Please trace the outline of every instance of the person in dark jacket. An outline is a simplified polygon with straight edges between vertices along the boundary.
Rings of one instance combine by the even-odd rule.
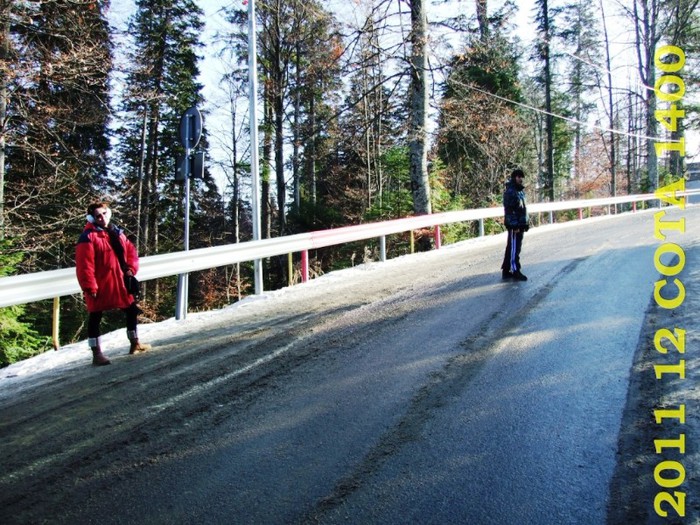
[[[93,354],[93,365],[97,366],[110,365],[110,360],[102,353],[100,337],[100,325],[103,313],[108,310],[119,309],[125,313],[126,319],[127,336],[130,342],[130,354],[149,350],[152,346],[138,342],[137,327],[139,310],[134,297],[127,291],[124,280],[124,275],[134,276],[138,272],[139,262],[136,248],[127,238],[121,229],[110,223],[111,213],[107,203],[93,203],[88,207],[87,222],[76,246],[76,272],[78,281],[83,292],[88,315],[88,342]],[[121,247],[125,264],[124,271],[113,246]]]
[[[502,270],[502,279],[513,279],[526,282],[527,278],[521,271],[520,254],[522,246],[523,235],[529,228],[529,223],[526,206],[523,182],[525,173],[519,169],[515,169],[511,174],[510,181],[507,183],[503,198],[504,206],[504,222],[508,235]]]

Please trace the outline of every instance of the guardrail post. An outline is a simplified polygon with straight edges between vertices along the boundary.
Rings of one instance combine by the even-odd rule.
[[[409,239],[410,245],[410,253],[413,254],[415,250],[415,243],[414,234],[413,230],[410,230],[410,241]]]
[[[386,262],[386,236],[381,236],[380,239],[380,258],[382,262]]]
[[[578,210],[578,220],[582,220],[583,218],[583,210],[584,209],[580,208]]]
[[[434,228],[434,235],[435,249],[440,249],[441,247],[441,230],[440,225],[436,225]]]
[[[186,318],[188,299],[188,273],[178,275],[177,290],[176,309],[175,316],[176,320],[181,320]]]
[[[288,258],[287,256],[288,262],[288,285],[290,286],[292,285],[293,269],[293,255],[292,253],[288,253]]]
[[[483,218],[478,220],[479,226],[479,236],[482,237],[485,235],[484,220]]]
[[[632,204],[632,211],[635,212],[637,211],[637,208],[636,201],[633,201]]]
[[[554,223],[554,218],[553,211],[549,211],[549,223],[552,224]]]
[[[302,275],[301,276],[302,282],[308,282],[309,276],[309,269],[308,250],[301,251],[301,271]]]
[[[59,335],[59,329],[60,307],[60,298],[56,296],[53,300],[52,338],[54,350],[59,350],[60,346]]]

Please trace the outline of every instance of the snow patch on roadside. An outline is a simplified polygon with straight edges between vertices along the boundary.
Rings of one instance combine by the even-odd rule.
[[[139,324],[139,335],[142,340],[157,345],[159,340],[170,338],[175,334],[183,336],[199,332],[205,327],[211,324],[233,323],[242,310],[248,315],[265,314],[266,308],[277,307],[286,300],[302,303],[318,295],[320,286],[324,295],[347,294],[347,282],[360,278],[376,278],[384,282],[392,282],[405,274],[419,259],[436,261],[447,255],[460,255],[474,249],[497,245],[504,245],[504,233],[476,238],[449,245],[443,245],[440,250],[399,256],[384,262],[375,261],[328,273],[308,282],[246,298],[219,310],[204,312],[190,312],[184,320],[176,321],[174,317],[157,323]],[[72,370],[90,365],[91,356],[86,339],[75,343],[62,346],[57,352],[53,350],[0,369],[0,398],[8,397],[25,381],[35,380],[40,374],[42,382],[58,379]],[[102,344],[105,354],[110,357],[123,354],[129,347],[124,328],[102,335]],[[527,235],[542,234],[552,230],[581,225],[578,220],[564,223],[547,225],[532,229]],[[588,223],[619,217],[619,215],[595,217],[584,221]]]

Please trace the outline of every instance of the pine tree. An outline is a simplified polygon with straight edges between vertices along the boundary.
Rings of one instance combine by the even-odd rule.
[[[595,66],[599,59],[599,53],[593,53],[589,51],[599,49],[599,40],[596,23],[597,17],[590,1],[577,0],[562,7],[563,28],[559,34],[563,44],[570,49],[566,57],[565,65],[568,82],[566,93],[571,102],[571,113],[574,121],[573,170],[572,175],[575,179],[579,172],[580,159],[583,139],[584,125],[590,113],[595,107],[594,101],[586,97],[593,85],[591,79],[595,79],[599,73],[599,68]],[[615,168],[615,143],[611,141],[609,152],[611,159],[611,170]],[[615,116],[612,112],[610,117],[613,122]]]
[[[77,2],[61,0],[55,2],[13,3],[2,11],[9,14],[6,29],[9,41],[4,42],[2,69],[6,103],[1,126],[4,145],[4,235],[15,240],[15,249],[27,255],[19,265],[22,272],[69,266],[73,259],[73,244],[83,225],[82,218],[88,201],[112,188],[107,172],[107,153],[109,146],[107,127],[109,116],[108,79],[111,69],[111,50],[108,27],[103,15],[104,4],[91,1]]]
[[[453,198],[467,206],[489,206],[500,196],[504,179],[515,165],[528,168],[531,163],[527,152],[531,147],[530,132],[515,103],[522,102],[516,47],[508,39],[506,21],[512,11],[501,11],[491,18],[482,12],[478,21],[480,29],[471,33],[466,42],[464,50],[450,62],[442,99],[436,151],[445,167],[445,183]],[[488,28],[482,27],[487,22]]]
[[[313,203],[319,167],[323,153],[323,139],[329,126],[333,127],[331,106],[335,91],[338,86],[337,61],[342,49],[334,20],[318,1],[276,0],[256,2],[258,66],[262,119],[259,126],[261,135],[261,164],[260,168],[261,218],[263,236],[268,237],[306,229],[315,221],[315,208]],[[247,11],[240,8],[227,9],[227,18],[231,25],[228,43],[230,53],[242,63],[247,63]],[[268,284],[273,287],[286,282],[286,261],[274,261],[266,273]]]
[[[640,80],[644,86],[654,86],[656,79],[656,69],[654,65],[654,54],[662,32],[658,26],[660,20],[659,16],[662,0],[632,0],[632,6],[628,13],[634,26],[636,40],[635,45],[637,56],[637,67]],[[653,90],[644,89],[641,95],[644,102],[645,133],[647,137],[656,137],[658,132],[658,125],[654,115],[656,110],[656,98]],[[658,169],[658,161],[654,141],[646,139],[647,189],[652,191],[658,187],[659,180]]]
[[[700,3],[696,0],[669,1],[661,0],[633,0],[631,7],[624,8],[633,25],[635,34],[635,49],[637,56],[637,68],[640,81],[645,86],[656,86],[658,74],[655,59],[656,53],[663,39],[670,43],[697,42],[697,31],[698,21],[697,8]],[[655,90],[644,89],[641,95],[644,104],[645,132],[646,137],[658,137],[661,128],[656,117],[657,101]],[[647,187],[643,189],[653,190],[659,186],[658,156],[656,150],[657,140],[646,140]],[[680,155],[671,154],[669,158],[671,171],[680,172]],[[672,132],[671,138],[679,139],[682,135],[683,129]],[[689,66],[685,71],[693,75],[698,74]]]
[[[377,34],[375,22],[370,15],[363,24],[355,56],[348,56],[346,66],[340,70],[339,59],[344,49],[336,35],[333,47],[317,45],[309,57],[302,87],[302,124],[301,132],[303,148],[302,187],[302,213],[299,219],[305,229],[316,229],[343,224],[351,224],[360,222],[374,198],[381,198],[384,178],[381,161],[382,150],[390,140],[391,128],[387,123],[390,111],[385,99],[388,89],[383,85],[382,52],[376,45]],[[333,94],[340,90],[340,76],[346,72],[349,88],[343,100]],[[393,137],[401,136],[401,132],[395,128]]]
[[[607,71],[605,84],[606,88],[602,88],[603,84],[600,79],[600,75],[596,72],[598,79],[598,85],[605,91],[607,96],[606,105],[610,134],[607,144],[606,150],[610,163],[610,193],[613,197],[617,194],[617,183],[618,145],[618,141],[613,131],[616,123],[616,115],[613,90],[612,77],[611,51],[606,14],[602,0],[600,0],[600,12],[603,29],[605,56],[605,68]],[[580,173],[578,167],[578,158],[576,158],[574,166],[577,175]],[[578,154],[578,147],[575,152]]]
[[[57,0],[52,2],[1,2],[2,45],[0,57],[0,186],[1,237],[12,243],[3,247],[3,257],[12,259],[17,273],[28,273],[74,265],[74,244],[84,225],[85,210],[89,202],[111,192],[114,186],[107,170],[107,155],[109,148],[108,124],[110,115],[108,81],[112,66],[112,51],[108,26],[105,16],[106,2]],[[37,347],[30,341],[37,333],[50,333],[50,319],[47,303],[39,302],[22,307],[5,310],[5,319],[22,320],[11,328],[29,350]],[[63,301],[61,330],[70,338],[82,321],[83,312],[80,300]]]
[[[339,101],[336,93],[341,90],[339,61],[344,49],[335,19],[317,2],[301,2],[296,10],[294,51],[293,55],[290,94],[294,99],[293,110],[290,116],[293,126],[294,137],[292,146],[294,150],[292,155],[294,202],[297,207],[301,206],[302,195],[313,203],[316,195],[317,171],[320,164],[320,156],[324,154],[324,143],[330,129],[334,126],[335,112]]]
[[[538,11],[536,19],[539,40],[536,46],[538,56],[542,63],[542,69],[538,79],[544,90],[545,95],[544,106],[545,134],[544,161],[543,192],[550,201],[555,201],[554,145],[554,128],[553,105],[552,101],[554,66],[552,62],[552,42],[555,31],[548,0],[537,0],[536,4]]]
[[[40,336],[31,324],[23,320],[26,307],[20,305],[0,309],[0,368],[42,352],[48,349],[48,338]],[[22,254],[11,249],[11,242],[4,240],[0,240],[0,278],[13,274],[16,270],[17,265],[22,258]]]
[[[187,108],[202,105],[201,85],[197,80],[199,72],[199,36],[203,27],[202,11],[193,0],[138,0],[136,13],[129,22],[129,34],[133,36],[133,47],[128,65],[122,111],[126,115],[124,125],[120,130],[119,160],[127,190],[123,203],[130,211],[141,255],[145,255],[182,249],[184,225],[183,189],[175,183],[176,161],[183,153],[179,138],[180,119]],[[145,291],[156,306],[165,301],[163,308],[169,312],[171,297],[161,296],[157,285],[154,291]],[[199,147],[205,150],[207,141],[204,133]],[[215,200],[220,207],[221,200],[218,196]]]

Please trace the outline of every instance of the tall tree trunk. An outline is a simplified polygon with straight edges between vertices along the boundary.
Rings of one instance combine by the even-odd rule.
[[[611,196],[616,196],[617,192],[616,177],[617,156],[616,147],[616,139],[614,131],[615,127],[615,114],[613,98],[613,88],[611,67],[610,46],[603,0],[600,0],[600,5],[604,37],[607,78],[608,115],[609,119],[608,125],[610,130],[609,137],[609,149],[608,147],[610,166],[610,179],[611,177],[610,188]]]
[[[231,217],[234,240],[236,244],[240,242],[240,188],[238,158],[238,149],[236,113],[236,102],[234,97],[231,97],[231,140],[232,138],[231,150],[232,166],[231,164],[232,176],[231,180],[232,192],[232,217]],[[234,267],[234,275],[236,286],[236,296],[239,301],[242,299],[241,280],[240,263],[236,263]]]
[[[278,236],[284,236],[286,231],[286,188],[284,164],[284,98],[283,75],[280,69],[278,76],[275,97],[275,162],[278,215]],[[276,257],[280,278],[280,283],[288,282],[285,276],[287,272],[286,257],[282,256]]]
[[[0,77],[0,240],[4,240],[5,236],[5,199],[4,195],[5,179],[5,159],[6,137],[7,118],[8,82],[7,76],[4,72]],[[6,64],[9,63],[10,53],[10,23],[9,8],[10,4],[9,0],[2,0],[0,11],[0,20],[2,20],[0,30],[0,63]]]
[[[546,142],[545,159],[546,165],[545,190],[550,201],[555,201],[555,196],[553,146],[553,137],[554,133],[553,126],[552,103],[552,80],[550,38],[551,38],[550,21],[550,15],[547,0],[542,0],[542,7],[543,35],[542,50],[544,61],[545,104],[546,113],[545,117],[546,125]]]
[[[273,141],[272,137],[273,119],[273,114],[271,96],[270,82],[267,78],[264,83],[264,88],[263,101],[264,107],[263,112],[264,116],[263,131],[263,151],[261,181],[261,207],[262,205],[261,217],[263,233],[262,238],[270,238],[271,234],[270,186],[270,174],[271,170]]]
[[[158,111],[152,122],[151,147],[152,151],[149,182],[150,186],[149,195],[149,221],[151,232],[151,241],[149,245],[153,254],[159,253],[159,193],[159,130],[160,114]],[[154,300],[155,304],[159,304],[160,300],[160,288],[159,281],[156,280],[154,295]]]
[[[316,118],[315,101],[314,97],[311,97],[309,103],[309,108],[308,123],[310,136],[308,146],[309,151],[307,155],[307,173],[309,178],[311,197],[311,201],[315,210],[315,206],[317,202],[317,183],[316,160]]]
[[[488,16],[487,5],[487,0],[476,0],[476,4],[477,18],[479,27],[480,37],[482,41],[488,40],[489,34]]]
[[[144,236],[142,223],[141,219],[142,215],[144,184],[145,175],[147,140],[147,134],[148,114],[147,107],[144,107],[140,148],[140,159],[138,171],[137,196],[137,232],[136,245],[140,253],[145,253],[146,249],[147,240]]]
[[[427,85],[428,78],[427,33],[427,14],[423,0],[411,0],[411,9],[412,30],[410,39],[411,43],[411,91],[410,106],[411,118],[409,134],[409,150],[411,187],[413,198],[413,209],[416,214],[431,214],[430,191],[427,164],[427,110],[428,106]]]
[[[691,41],[695,28],[693,23],[695,12],[696,14],[700,5],[700,0],[680,0],[672,3],[671,12],[666,16],[672,20],[669,36],[670,44],[680,47],[682,49],[691,49],[696,48]],[[671,174],[677,177],[682,176],[684,168],[684,157],[679,150],[672,150],[669,154],[669,170]],[[685,134],[684,119],[678,119],[677,129],[671,132],[671,140],[676,142],[682,140]],[[676,106],[678,110],[683,110],[684,106],[683,100],[676,101]]]
[[[629,109],[628,114],[628,118],[626,164],[627,193],[632,194],[632,187],[633,163],[636,156],[636,150],[634,134],[636,130],[634,125],[635,121],[635,111],[632,90],[628,94],[628,105]]]
[[[633,18],[635,26],[636,46],[639,75],[644,88],[646,136],[647,166],[647,172],[650,187],[648,191],[654,191],[658,186],[658,161],[653,137],[657,136],[658,128],[655,116],[656,104],[656,98],[653,89],[647,89],[655,85],[656,75],[653,59],[658,37],[656,28],[659,9],[658,0],[633,0]]]
[[[269,109],[270,113],[271,139],[273,141],[275,169],[277,211],[278,215],[277,219],[278,235],[283,235],[286,228],[286,217],[285,213],[286,201],[286,186],[284,174],[284,112],[285,80],[286,68],[283,55],[284,37],[283,30],[284,4],[283,0],[276,0],[268,6],[269,21],[266,32],[267,50],[265,60],[268,71],[270,105]]]
[[[286,228],[286,186],[284,168],[284,99],[282,91],[282,86],[279,86],[275,95],[275,163],[277,194],[278,216],[278,236],[284,236]],[[283,81],[280,77],[279,82]]]
[[[383,209],[383,188],[384,184],[383,177],[383,162],[382,160],[383,150],[382,146],[383,142],[383,123],[382,116],[384,112],[384,94],[382,89],[376,89],[376,96],[377,105],[375,113],[375,134],[374,147],[375,169],[377,180],[377,196],[379,200],[379,206]],[[377,63],[374,65],[376,74],[372,76],[381,79],[381,65]]]
[[[366,205],[368,210],[372,205],[372,147],[371,136],[373,127],[371,123],[370,106],[370,98],[369,87],[370,83],[369,74],[369,66],[363,68],[362,77],[362,112],[365,144],[364,145],[366,180],[367,196]]]
[[[300,208],[300,168],[299,164],[301,137],[301,85],[302,81],[301,76],[301,45],[297,41],[295,57],[296,62],[295,67],[296,82],[294,98],[293,131],[292,171],[293,183],[293,201],[295,210],[298,212]]]

